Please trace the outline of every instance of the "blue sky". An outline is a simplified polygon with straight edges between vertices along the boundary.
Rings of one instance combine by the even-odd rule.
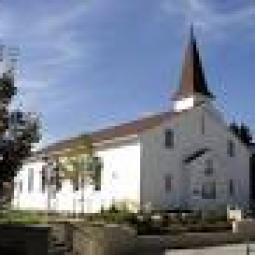
[[[210,88],[217,97],[216,103],[229,120],[245,121],[255,131],[254,97],[255,93],[255,1],[249,0],[110,0],[1,0],[0,5],[0,37],[3,44],[20,47],[20,57],[18,66],[17,83],[19,91],[15,104],[23,106],[26,110],[40,113],[43,125],[43,145],[67,137],[134,119],[150,113],[167,110],[171,107],[170,98],[178,83],[183,52],[187,39],[190,21],[194,22],[195,30]]]

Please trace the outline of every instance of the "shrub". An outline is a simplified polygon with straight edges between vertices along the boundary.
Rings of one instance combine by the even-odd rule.
[[[29,211],[9,210],[5,210],[7,211],[1,211],[0,216],[0,223],[4,224],[8,223],[9,224],[40,224],[47,223],[47,217],[45,214],[41,214],[37,212]]]

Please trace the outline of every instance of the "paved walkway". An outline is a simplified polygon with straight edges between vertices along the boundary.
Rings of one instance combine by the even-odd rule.
[[[251,251],[249,252],[251,253],[247,253],[247,247],[245,244],[241,244],[229,245],[218,247],[210,247],[202,249],[198,249],[176,250],[170,250],[165,252],[165,255],[255,255],[255,243],[249,245]]]

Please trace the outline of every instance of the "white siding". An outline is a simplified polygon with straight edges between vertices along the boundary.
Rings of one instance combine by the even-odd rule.
[[[25,209],[51,210],[77,212],[84,210],[84,212],[95,212],[100,210],[102,206],[105,207],[109,207],[112,202],[127,202],[128,205],[132,205],[132,209],[135,209],[134,206],[139,206],[140,190],[140,147],[139,142],[136,138],[131,140],[112,144],[104,147],[100,147],[96,153],[101,159],[103,163],[101,191],[95,191],[93,185],[85,185],[84,206],[82,210],[82,196],[81,191],[74,191],[71,183],[68,179],[63,182],[62,188],[56,195],[56,199],[49,199],[49,194],[47,190],[43,193],[42,191],[41,178],[41,169],[45,162],[32,162],[25,164],[15,179],[15,187],[13,203],[14,207]],[[28,192],[28,173],[31,168],[34,170],[34,188],[32,192]],[[20,183],[22,183],[22,190],[20,190]]]
[[[102,185],[103,193],[103,199],[108,203],[112,201],[126,201],[139,206],[140,200],[140,145],[136,138],[135,140],[124,142],[118,145],[115,144],[110,147],[98,150],[97,154],[103,161],[103,181]]]
[[[241,206],[247,205],[249,200],[249,151],[229,130],[222,120],[219,114],[210,104],[202,107],[198,107],[182,113],[178,116],[170,121],[164,123],[160,126],[146,132],[141,135],[141,200],[143,204],[151,202],[156,208],[166,208],[183,207],[187,205],[188,195],[186,190],[191,190],[191,180],[199,171],[199,159],[192,162],[192,167],[187,171],[187,167],[183,160],[189,155],[202,148],[208,148],[213,155],[217,171],[216,181],[219,186],[222,182],[227,183],[230,178],[233,179],[236,186],[237,192],[234,202]],[[169,128],[173,130],[175,139],[173,148],[164,148],[164,131]],[[168,172],[173,178],[172,192],[165,193],[164,181],[164,177]],[[236,153],[235,157],[230,157],[227,153],[227,142],[230,138],[235,143],[236,149]],[[226,194],[222,194],[225,199],[221,198],[220,200],[227,204],[233,201],[228,198]],[[195,203],[198,207],[205,202],[201,199]],[[202,121],[204,121],[204,134],[202,131]]]
[[[41,171],[42,167],[45,163],[41,161],[37,161],[39,162],[29,162],[24,165],[15,178],[15,184],[13,204],[16,207],[27,209],[46,209],[47,207],[47,198],[46,194],[42,193],[41,186]],[[33,169],[34,173],[33,188],[30,193],[28,189],[28,185],[29,169]]]

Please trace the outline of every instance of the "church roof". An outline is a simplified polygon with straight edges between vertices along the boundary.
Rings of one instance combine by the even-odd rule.
[[[174,99],[176,100],[180,98],[185,97],[196,94],[198,94],[213,98],[213,94],[209,91],[203,69],[195,37],[193,32],[193,28],[191,26],[190,38],[185,53],[181,74],[179,88],[175,94]]]
[[[168,112],[163,112],[129,122],[114,126],[110,127],[97,131],[88,134],[94,144],[99,143],[106,141],[114,140],[116,138],[120,138],[128,136],[138,134],[146,130],[151,129],[159,125],[166,120],[171,120],[175,116],[181,114],[170,111],[166,111]],[[74,146],[79,146],[81,141],[84,136],[84,134],[78,136],[64,140],[54,144],[50,145],[37,153],[42,154],[49,154],[61,151],[70,148]]]

